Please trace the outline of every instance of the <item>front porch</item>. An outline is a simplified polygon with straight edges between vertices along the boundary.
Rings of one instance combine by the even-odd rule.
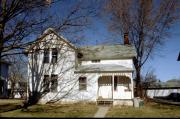
[[[130,77],[131,73],[128,77],[128,73],[114,73],[112,74],[108,74],[110,75],[105,74],[101,75],[98,79],[98,87],[97,96],[96,100],[97,104],[104,104],[102,105],[109,104],[114,104],[112,105],[119,104],[123,104],[128,102],[128,104],[131,103],[133,98],[134,98],[133,91],[133,82],[131,76]]]

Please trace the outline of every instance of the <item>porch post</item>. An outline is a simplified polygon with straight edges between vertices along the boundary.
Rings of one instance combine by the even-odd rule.
[[[114,94],[113,95],[114,91],[114,74],[112,74],[112,99],[114,100],[113,96]]]
[[[132,92],[131,90],[132,98],[134,98],[134,85],[133,78],[133,74],[131,72],[131,86]]]

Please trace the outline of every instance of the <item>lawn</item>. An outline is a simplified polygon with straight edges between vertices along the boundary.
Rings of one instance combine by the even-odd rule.
[[[170,105],[160,104],[152,102],[150,102],[146,104],[142,107],[138,108],[122,106],[123,107],[117,106],[115,106],[111,108],[110,109],[106,115],[106,117],[126,117],[131,118],[129,117],[134,118],[132,117],[139,118],[137,117],[144,118],[152,118],[157,117],[161,118],[165,117],[168,118],[173,117],[175,118],[180,117],[180,106]]]
[[[80,103],[76,103],[78,104],[54,104],[36,105],[32,106],[27,109],[29,110],[23,111],[20,109],[12,111],[1,113],[0,114],[1,117],[93,117],[97,110],[98,109],[95,103],[90,103],[86,104]]]
[[[0,99],[0,112],[7,112],[5,111],[13,110],[19,108],[23,105],[23,101],[25,100],[15,99]]]
[[[23,102],[25,100],[17,99],[0,99],[0,107],[1,105],[14,104],[19,104]]]

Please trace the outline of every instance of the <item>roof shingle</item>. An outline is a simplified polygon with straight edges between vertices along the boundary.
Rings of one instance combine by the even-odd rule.
[[[78,48],[78,53],[81,53],[82,55],[82,57],[78,59],[81,60],[86,60],[84,61],[91,60],[96,60],[113,59],[123,59],[136,57],[136,53],[135,48],[131,45],[98,45],[96,46],[90,46],[82,47]]]

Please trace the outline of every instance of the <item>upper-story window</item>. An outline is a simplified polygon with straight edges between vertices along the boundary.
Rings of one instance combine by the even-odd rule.
[[[58,56],[58,52],[57,48],[52,48],[52,63],[57,63]]]
[[[49,63],[49,49],[47,48],[45,49],[44,50],[44,58],[43,62],[45,63]]]
[[[92,63],[99,63],[101,61],[99,60],[91,60]]]

